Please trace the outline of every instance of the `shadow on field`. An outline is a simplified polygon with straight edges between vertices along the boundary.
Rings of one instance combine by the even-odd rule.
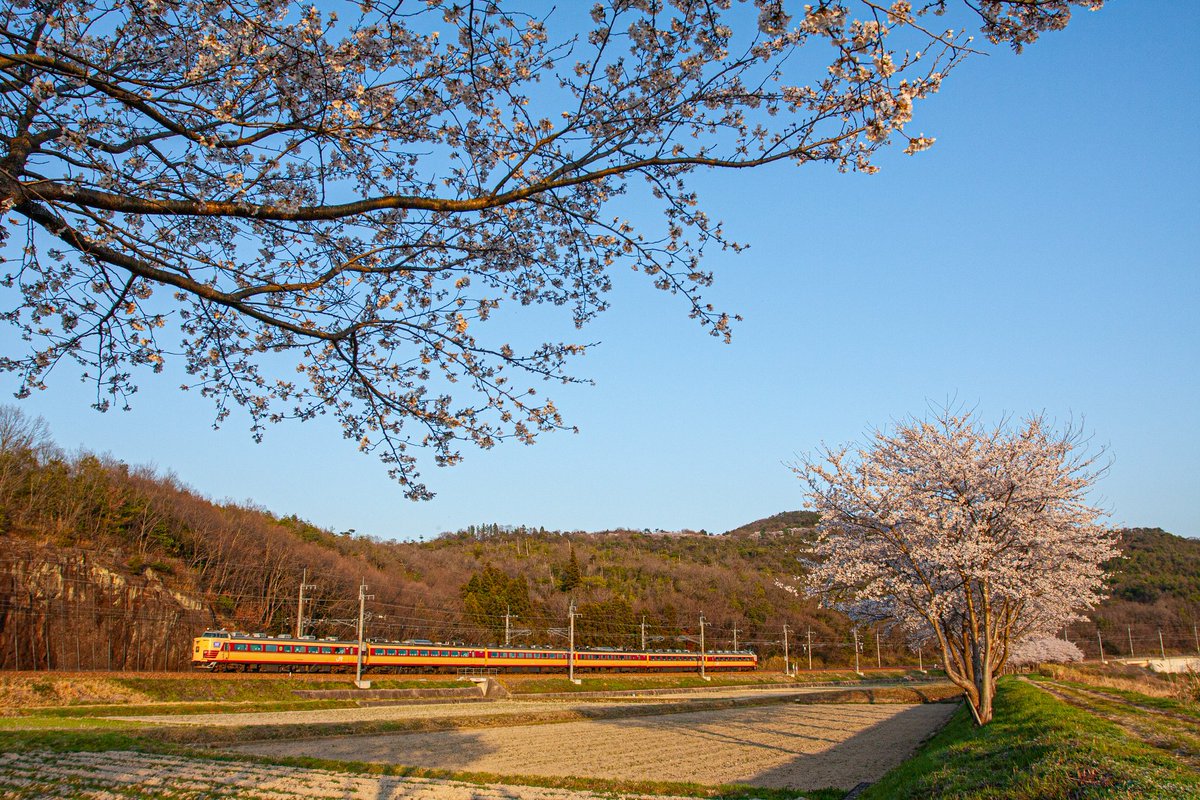
[[[885,719],[874,721],[854,735],[834,742],[826,733],[799,728],[792,732],[798,738],[830,743],[828,747],[817,752],[794,752],[787,761],[753,773],[742,781],[750,785],[767,788],[810,790],[831,787],[848,790],[863,782],[872,783],[908,758],[920,743],[937,731],[949,718],[956,706],[947,703],[912,707]],[[796,750],[813,750],[811,746],[799,745]],[[924,732],[914,737],[914,729]]]
[[[234,749],[271,756],[302,756],[341,761],[374,762],[457,772],[713,784],[739,783],[768,788],[851,788],[861,782],[873,782],[903,760],[953,713],[953,705],[805,704],[792,703],[739,709],[425,733],[367,735],[248,744]],[[390,796],[405,797],[402,783],[395,783]]]

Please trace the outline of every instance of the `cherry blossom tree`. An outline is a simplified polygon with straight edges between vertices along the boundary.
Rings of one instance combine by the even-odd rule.
[[[645,274],[654,287],[681,297],[690,315],[715,336],[728,338],[734,318],[703,301],[705,248],[738,248],[702,210],[688,180],[699,169],[734,171],[781,161],[871,172],[873,154],[892,141],[914,154],[933,140],[907,131],[915,102],[931,94],[974,47],[964,29],[980,29],[989,42],[1021,48],[1067,23],[1073,6],[1099,8],[1102,0],[951,0],[793,4],[778,0],[605,0],[588,9],[575,4],[366,0],[309,5],[273,0],[13,0],[0,9],[0,206],[7,322],[24,335],[0,360],[21,382],[19,397],[43,388],[55,365],[73,360],[96,387],[96,408],[128,403],[141,375],[175,360],[187,372],[186,386],[214,399],[218,424],[238,405],[248,410],[256,438],[268,422],[333,414],[362,450],[378,453],[412,498],[429,497],[413,455],[425,448],[439,466],[459,462],[463,442],[485,447],[566,426],[553,402],[537,395],[533,383],[580,380],[569,366],[589,343],[528,337],[513,320],[537,304],[563,308],[578,329],[605,309],[613,268],[624,263]],[[625,194],[652,215],[637,226],[623,216]]]
[[[1016,643],[1012,648],[1009,661],[1012,666],[1019,667],[1033,666],[1044,663],[1060,663],[1081,662],[1085,656],[1078,646],[1069,641],[1055,637],[1043,635],[1025,639]]]
[[[895,621],[918,639],[931,640],[940,651],[948,677],[963,690],[978,725],[990,722],[996,675],[1004,668],[1015,642],[1047,636],[1102,598],[1103,562],[1117,555],[1117,533],[1101,525],[1102,512],[1088,503],[1085,496],[1103,470],[1075,427],[1057,431],[1040,415],[987,427],[970,414],[945,410],[927,419],[911,419],[872,433],[867,445],[825,449],[793,467],[808,487],[808,498],[821,515],[809,587],[859,619]]]

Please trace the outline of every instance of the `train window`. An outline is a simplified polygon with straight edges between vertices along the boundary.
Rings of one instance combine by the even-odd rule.
[[[243,643],[235,643],[233,648],[237,651],[247,651],[247,644]]]
[[[216,641],[212,643],[212,648],[215,650],[221,650],[222,648],[222,642]]]
[[[428,651],[424,650],[420,650],[419,655],[423,657],[427,657],[429,655]]]
[[[278,648],[277,645],[272,644],[268,644],[264,647],[266,652],[277,652]]]
[[[308,653],[315,654],[320,652],[320,648],[317,646],[308,646]]]
[[[499,657],[500,653],[498,652],[493,651],[489,651],[488,653],[488,657],[494,658]]]
[[[332,654],[333,650],[332,647],[327,646],[323,646],[319,649],[322,654]]]

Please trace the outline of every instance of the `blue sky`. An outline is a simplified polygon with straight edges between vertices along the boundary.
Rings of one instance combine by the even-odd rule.
[[[536,446],[504,445],[488,452],[470,451],[459,468],[423,470],[438,498],[425,504],[406,501],[375,458],[362,456],[327,422],[275,425],[256,446],[236,413],[219,432],[211,430],[213,407],[197,395],[177,392],[179,376],[146,377],[131,412],[89,410],[89,389],[63,370],[22,407],[47,418],[57,442],[172,471],[206,497],[246,501],[337,529],[407,539],[482,521],[592,530],[618,526],[719,531],[802,504],[800,485],[784,464],[820,444],[860,439],[866,429],[950,400],[975,407],[987,419],[1039,410],[1060,421],[1081,421],[1114,460],[1095,497],[1120,525],[1158,526],[1181,535],[1200,536],[1200,271],[1195,246],[1200,230],[1200,158],[1197,153],[1200,18],[1191,3],[1125,1],[1097,13],[1079,12],[1066,32],[1048,36],[1019,57],[1002,50],[962,65],[935,98],[918,105],[912,130],[937,137],[935,148],[912,158],[890,151],[876,176],[841,175],[819,167],[704,176],[698,183],[706,209],[751,249],[738,256],[713,251],[706,264],[719,277],[708,298],[744,317],[730,346],[704,335],[686,316],[686,307],[620,270],[612,308],[583,337],[603,342],[578,363],[597,385],[549,391],[580,434],[547,435]],[[548,338],[570,338],[571,330],[558,328]]]

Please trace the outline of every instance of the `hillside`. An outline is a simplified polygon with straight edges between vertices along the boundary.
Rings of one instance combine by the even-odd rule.
[[[693,647],[703,613],[709,648],[749,644],[765,656],[781,653],[784,624],[789,625],[792,660],[805,657],[798,642],[812,632],[814,666],[852,663],[849,621],[803,597],[798,558],[805,554],[816,520],[812,512],[786,511],[718,535],[620,530],[586,533],[487,524],[442,534],[428,542],[394,542],[322,530],[294,516],[277,516],[263,509],[210,502],[174,478],[85,453],[68,457],[55,448],[44,430],[7,408],[0,421],[0,668],[177,668],[186,666],[191,636],[210,625],[250,631],[295,632],[298,587],[306,581],[305,633],[349,637],[355,628],[359,580],[365,580],[374,598],[368,627],[371,637],[503,642],[506,612],[515,642],[558,644],[572,598],[579,606],[578,641],[595,646],[638,646],[644,629],[652,647]],[[1150,528],[1125,531],[1128,558],[1110,565],[1114,597],[1094,614],[1108,639],[1129,626],[1139,650],[1163,628],[1168,645],[1189,646],[1200,590],[1200,543]],[[878,654],[884,662],[912,659],[901,642],[881,633]],[[1070,631],[1084,646],[1095,641],[1095,625]],[[864,658],[876,656],[874,631],[865,632]]]

